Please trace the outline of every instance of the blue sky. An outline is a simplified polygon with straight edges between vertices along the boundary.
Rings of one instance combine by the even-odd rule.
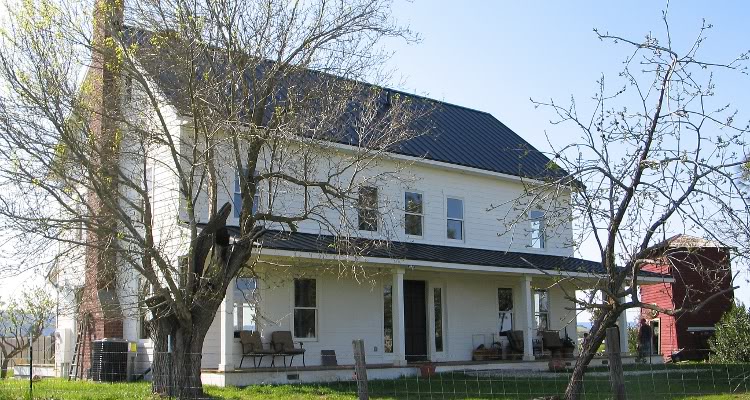
[[[603,74],[613,82],[631,48],[598,40],[592,28],[640,41],[650,32],[663,38],[665,29],[661,16],[668,3],[656,1],[627,1],[615,2],[593,1],[544,2],[532,1],[453,1],[417,0],[413,2],[396,1],[394,5],[394,16],[420,34],[422,41],[417,44],[388,43],[388,48],[397,51],[388,65],[397,70],[395,78],[403,83],[397,88],[491,113],[541,150],[549,150],[546,130],[556,146],[578,139],[578,132],[568,127],[551,127],[549,110],[535,109],[528,99],[566,101],[575,95],[580,110],[597,88],[596,80]],[[701,53],[709,61],[728,62],[750,47],[750,3],[739,1],[708,2],[704,1],[674,1],[669,5],[668,16],[673,46],[680,51],[693,44],[704,19],[712,25]],[[750,118],[750,77],[736,73],[723,73],[716,76],[717,98],[739,109],[739,121]],[[750,303],[750,287],[744,270],[739,279],[742,286],[736,296],[746,304]],[[585,258],[596,259],[597,253],[593,246],[584,244],[580,254]]]

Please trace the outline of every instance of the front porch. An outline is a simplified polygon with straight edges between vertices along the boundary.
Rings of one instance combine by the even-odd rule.
[[[350,381],[354,379],[354,365],[341,365],[339,366],[297,366],[286,368],[270,368],[266,367],[237,369],[230,371],[220,371],[216,369],[204,369],[201,376],[202,382],[208,385],[241,387],[258,384],[279,384],[335,382]],[[467,361],[459,362],[451,361],[430,363],[435,366],[435,373],[489,373],[507,371],[530,371],[541,372],[549,370],[549,359],[529,361]],[[403,366],[395,366],[391,364],[367,364],[367,374],[369,380],[382,380],[421,376],[421,363],[409,363]],[[591,362],[590,367],[607,366],[607,357],[597,357]],[[624,356],[622,360],[623,364],[635,364],[635,356]],[[575,364],[575,359],[565,359],[566,368],[571,368]],[[656,354],[652,358],[651,363],[663,363],[663,359]]]
[[[298,259],[284,261],[293,267],[284,271],[256,266],[260,278],[253,286],[260,294],[252,324],[246,323],[247,295],[229,290],[204,345],[203,366],[206,379],[214,380],[238,370],[245,374],[255,374],[257,381],[278,380],[285,369],[271,368],[271,357],[265,357],[258,369],[252,369],[254,360],[248,357],[241,366],[242,350],[238,330],[255,330],[261,333],[264,349],[270,349],[272,332],[289,331],[305,350],[305,369],[300,356],[295,357],[292,370],[317,378],[351,379],[353,361],[352,340],[364,339],[367,361],[383,377],[417,374],[418,368],[412,362],[430,362],[445,368],[462,369],[474,365],[491,366],[495,368],[528,368],[519,361],[533,362],[540,354],[539,331],[552,331],[576,340],[576,316],[572,302],[566,299],[566,291],[574,289],[548,275],[529,270],[523,274],[506,271],[476,270],[373,264],[368,266],[373,272],[367,284],[333,274],[318,260],[302,260]],[[502,333],[512,330],[523,336],[520,348],[514,349],[512,358],[503,351],[503,360],[513,359],[518,361],[473,361],[473,351],[479,347],[509,347],[509,341]],[[341,366],[324,367],[323,353],[333,354]],[[623,330],[622,337],[626,337],[626,323],[624,314],[619,325]],[[533,365],[546,367],[547,359]],[[622,352],[627,352],[627,341],[622,342]],[[282,358],[277,356],[275,366],[281,366]],[[283,263],[275,260],[275,266]]]

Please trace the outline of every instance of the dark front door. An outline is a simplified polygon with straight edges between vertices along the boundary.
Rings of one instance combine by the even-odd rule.
[[[418,361],[427,359],[427,330],[425,281],[404,280],[404,310],[405,332],[405,351],[407,361]]]

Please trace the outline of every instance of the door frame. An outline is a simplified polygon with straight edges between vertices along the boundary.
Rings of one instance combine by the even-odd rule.
[[[662,346],[662,342],[661,319],[657,317],[650,320],[648,322],[651,329],[651,334],[652,350],[651,348],[652,355],[657,355],[661,354]],[[654,321],[657,325],[659,330],[657,340],[656,340],[658,348],[654,348],[654,342],[653,337],[656,333],[654,329]]]
[[[423,337],[425,351],[424,360],[428,360],[431,359],[431,345],[430,318],[431,313],[429,311],[429,307],[430,303],[429,299],[430,287],[429,281],[425,279],[404,279],[404,308],[406,308],[406,282],[410,281],[415,282],[422,282],[423,286],[424,308],[424,319],[425,333]],[[404,356],[408,362],[410,357],[415,357],[419,358],[423,355],[409,355],[406,348],[406,344],[408,341],[408,334],[405,328],[404,330],[404,341],[405,345],[404,350]],[[406,317],[404,320],[405,325],[407,324]],[[403,310],[405,318],[406,310]],[[418,359],[413,360],[414,361],[423,361]]]

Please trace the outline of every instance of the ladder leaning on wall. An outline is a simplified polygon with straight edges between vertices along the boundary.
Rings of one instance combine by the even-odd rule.
[[[89,322],[88,314],[84,314],[78,322],[75,345],[69,372],[68,380],[72,380],[83,379],[83,370],[81,367],[81,362],[83,357],[83,353],[86,347],[84,342],[88,335]]]

